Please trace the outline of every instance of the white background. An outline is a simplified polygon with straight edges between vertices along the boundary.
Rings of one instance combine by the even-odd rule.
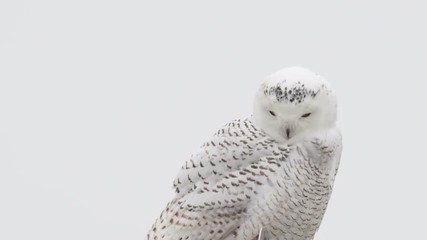
[[[0,1],[0,240],[49,239],[144,239],[149,228],[173,194],[172,181],[182,163],[219,127],[230,120],[250,115],[254,93],[265,76],[285,66],[299,65],[307,67],[327,78],[335,88],[339,98],[339,123],[344,136],[344,151],[332,198],[316,240],[367,239],[425,239],[426,207],[426,159],[425,153],[427,130],[427,61],[426,6],[420,1],[257,1],[81,1],[5,1]]]

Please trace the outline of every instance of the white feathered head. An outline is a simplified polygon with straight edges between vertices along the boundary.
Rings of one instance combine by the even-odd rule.
[[[337,102],[336,97],[330,87],[329,83],[322,77],[302,67],[289,67],[281,70],[267,77],[257,92],[254,103],[254,120],[257,125],[270,136],[279,142],[292,144],[305,139],[315,134],[319,131],[335,126],[337,111]]]

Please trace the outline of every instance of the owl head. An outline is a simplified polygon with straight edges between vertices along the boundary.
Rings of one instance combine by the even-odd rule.
[[[337,102],[336,97],[330,87],[329,83],[322,77],[302,67],[289,67],[281,70],[267,77],[257,92],[254,103],[254,110],[253,115],[256,125],[271,137],[277,141],[282,143],[293,144],[308,138],[321,131],[335,126],[337,111]]]

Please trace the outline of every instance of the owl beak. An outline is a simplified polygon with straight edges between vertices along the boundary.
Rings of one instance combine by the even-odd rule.
[[[286,140],[290,140],[293,136],[295,134],[294,131],[294,124],[291,122],[287,121],[283,121],[283,128],[281,128],[281,133],[284,139],[285,138]]]

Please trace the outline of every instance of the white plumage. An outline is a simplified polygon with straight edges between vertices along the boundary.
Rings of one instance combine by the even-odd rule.
[[[256,239],[260,229],[264,229],[266,239],[298,239],[303,240],[312,239],[319,226],[327,206],[341,154],[341,135],[335,125],[336,119],[336,98],[327,81],[308,70],[298,67],[283,69],[269,76],[261,86],[256,95],[253,116],[246,119],[234,120],[218,130],[182,168],[174,182],[177,195],[167,206],[148,233],[148,239],[185,240],[230,239],[249,240]]]

